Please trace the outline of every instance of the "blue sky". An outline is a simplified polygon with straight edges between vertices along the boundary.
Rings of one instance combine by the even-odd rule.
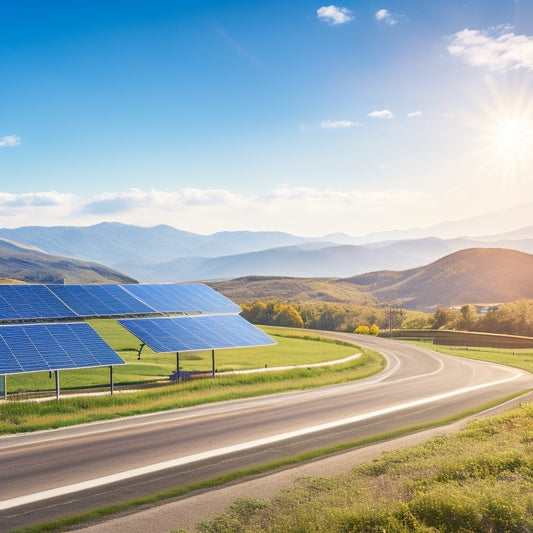
[[[466,219],[533,200],[533,2],[522,0],[349,1],[335,4],[310,1],[50,0],[0,0],[0,227],[31,225],[87,225],[107,220],[148,226],[163,223],[200,234],[226,230],[279,230],[313,237],[337,231],[357,235],[397,228],[424,227],[448,220]],[[508,229],[523,222],[510,219]]]

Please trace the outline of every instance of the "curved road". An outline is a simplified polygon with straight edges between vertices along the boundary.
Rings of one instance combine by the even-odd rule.
[[[361,381],[311,390],[233,401],[51,431],[0,438],[0,462],[3,481],[0,485],[0,530],[7,531],[65,517],[115,503],[123,502],[175,487],[184,486],[225,473],[342,442],[355,441],[447,417],[513,393],[533,388],[533,374],[493,364],[442,355],[397,341],[338,333],[321,333],[377,350],[388,359],[388,367],[378,375]]]

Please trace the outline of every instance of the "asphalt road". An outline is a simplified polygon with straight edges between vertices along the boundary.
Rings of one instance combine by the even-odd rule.
[[[517,391],[533,388],[533,374],[488,363],[449,357],[396,341],[338,333],[332,335],[378,350],[386,356],[389,362],[387,369],[377,376],[356,382],[317,389],[228,402],[26,435],[0,438],[0,460],[2,479],[0,486],[0,531],[9,531],[153,494],[170,488],[188,485],[214,476],[293,455],[308,450],[373,436],[422,423],[439,420]]]

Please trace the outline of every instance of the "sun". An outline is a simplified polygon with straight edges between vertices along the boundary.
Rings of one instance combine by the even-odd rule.
[[[466,122],[471,133],[471,140],[475,142],[473,157],[479,162],[479,168],[486,180],[491,179],[495,183],[499,183],[504,187],[512,185],[529,184],[533,173],[533,103],[531,87],[530,83],[519,84],[513,87],[498,90],[495,84],[489,83],[489,96],[484,98],[480,94],[476,95],[476,101]]]
[[[498,124],[494,128],[492,135],[492,148],[502,157],[511,159],[522,158],[528,158],[533,150],[533,125],[531,121],[524,118],[505,118]]]

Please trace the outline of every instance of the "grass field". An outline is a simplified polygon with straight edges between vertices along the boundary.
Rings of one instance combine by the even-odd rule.
[[[337,343],[317,342],[305,337],[305,333],[292,330],[288,334],[279,328],[264,327],[265,331],[273,336],[279,344],[273,346],[219,350],[215,351],[215,366],[217,372],[234,370],[307,364],[341,359],[357,352],[353,347]],[[114,367],[113,380],[116,385],[168,381],[169,375],[176,370],[176,354],[157,354],[145,345],[138,361],[139,340],[113,320],[95,320],[89,323],[128,364]],[[82,370],[64,370],[60,372],[61,390],[76,389],[86,387],[109,387],[109,371],[107,367]],[[7,388],[9,392],[24,391],[55,391],[55,379],[47,371],[27,374],[7,376]],[[201,352],[189,352],[180,354],[180,369],[187,371],[210,371],[212,367],[210,350]]]
[[[421,347],[446,354],[502,364],[524,369],[533,372],[533,349],[512,349],[490,348],[466,347],[459,347],[438,345],[434,345],[431,340],[422,340],[420,341],[406,341]]]
[[[303,478],[295,490],[283,491],[270,502],[247,499],[237,500],[226,513],[198,527],[202,533],[281,532],[293,531],[301,533],[355,532],[420,533],[441,532],[520,533],[533,531],[533,403],[499,416],[475,421],[457,436],[435,438],[423,444],[406,450],[386,453],[381,458],[353,469],[350,473],[330,478]]]

